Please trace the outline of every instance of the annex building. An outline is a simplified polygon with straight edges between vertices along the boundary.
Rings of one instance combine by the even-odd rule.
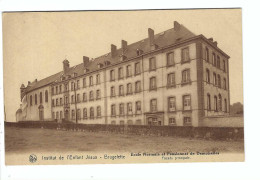
[[[217,116],[225,116],[229,114],[230,97],[229,88],[229,56],[217,47],[217,42],[211,38],[207,38],[202,35],[196,35],[178,22],[174,21],[173,28],[157,34],[156,35],[152,29],[148,28],[148,37],[133,44],[128,44],[126,40],[122,40],[120,49],[112,44],[110,52],[94,59],[84,56],[81,64],[71,67],[67,58],[63,62],[63,71],[38,81],[28,82],[27,86],[22,84],[20,90],[22,104],[16,115],[18,121],[49,121],[56,120],[59,122],[64,122],[69,121],[77,123],[92,124],[166,125],[185,126],[203,126],[203,120],[208,117]]]

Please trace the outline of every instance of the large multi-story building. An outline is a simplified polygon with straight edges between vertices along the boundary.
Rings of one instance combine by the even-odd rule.
[[[22,110],[19,120],[40,120],[45,121],[49,120],[66,121],[71,121],[76,123],[93,124],[171,125],[182,126],[203,126],[203,118],[214,116],[224,116],[229,114],[230,95],[229,90],[229,56],[217,47],[217,42],[211,38],[207,39],[202,35],[195,35],[184,26],[175,21],[173,28],[155,35],[152,29],[148,28],[148,38],[129,45],[123,39],[119,50],[115,45],[111,45],[111,52],[97,58],[91,60],[87,57],[83,55],[83,63],[75,66],[71,67],[67,59],[63,61],[63,71],[46,78],[39,81],[28,82],[27,88],[22,84],[21,89]]]

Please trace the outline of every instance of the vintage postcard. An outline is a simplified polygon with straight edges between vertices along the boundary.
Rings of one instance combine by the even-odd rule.
[[[126,163],[168,163],[191,162],[229,162],[244,161],[244,135],[242,57],[242,18],[241,9],[195,9],[191,10],[150,10],[128,11],[86,11],[64,12],[3,12],[3,50],[4,72],[5,142],[5,165],[97,164]]]

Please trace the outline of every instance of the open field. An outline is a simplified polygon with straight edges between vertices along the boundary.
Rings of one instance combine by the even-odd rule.
[[[13,153],[38,152],[42,151],[49,152],[66,152],[70,151],[77,152],[145,152],[153,152],[198,151],[202,151],[207,152],[212,151],[216,151],[224,153],[240,153],[244,152],[244,140],[234,141],[220,141],[200,139],[196,139],[173,137],[144,136],[120,134],[116,134],[99,132],[82,132],[66,131],[46,129],[20,128],[12,127],[5,127],[5,147],[7,153]]]

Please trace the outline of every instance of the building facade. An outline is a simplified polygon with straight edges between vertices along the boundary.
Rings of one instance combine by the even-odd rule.
[[[214,116],[225,116],[229,114],[230,95],[229,90],[229,56],[217,47],[217,42],[211,38],[208,39],[202,35],[195,35],[184,26],[175,21],[173,28],[155,35],[152,29],[148,28],[148,38],[142,40],[132,44],[128,45],[126,41],[122,40],[120,50],[115,45],[111,45],[111,52],[97,58],[91,60],[87,57],[83,55],[83,63],[75,66],[71,67],[67,59],[63,61],[63,71],[39,81],[29,82],[27,86],[22,85],[21,89],[22,111],[23,115],[21,120],[57,120],[58,122],[69,121],[77,123],[92,124],[166,125],[183,126],[203,126],[203,118]]]

